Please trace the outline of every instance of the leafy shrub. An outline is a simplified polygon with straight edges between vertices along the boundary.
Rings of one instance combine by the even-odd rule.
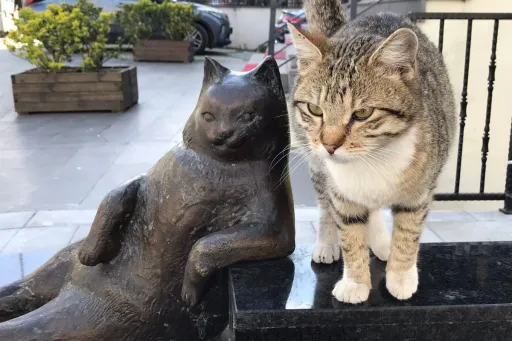
[[[107,35],[110,29],[110,22],[114,16],[101,13],[102,9],[87,0],[79,0],[74,4],[49,4],[47,10],[43,12],[35,12],[29,8],[24,8],[19,11],[18,18],[13,18],[16,28],[17,29],[9,32],[5,41],[7,46],[10,51],[27,60],[41,71],[46,72],[55,72],[67,66],[75,53],[80,53],[83,57],[81,64],[82,71],[89,71],[98,70],[107,59],[114,57],[118,54],[118,49],[113,51],[107,51]]]
[[[150,0],[140,0],[133,3],[124,3],[116,14],[116,22],[123,28],[125,37],[128,42],[133,43],[140,40],[159,39],[165,39],[178,41],[186,39],[193,29],[195,17],[192,5],[176,3],[171,3],[166,0],[159,4]]]

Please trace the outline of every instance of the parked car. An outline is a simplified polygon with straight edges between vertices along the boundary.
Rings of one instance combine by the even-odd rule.
[[[281,43],[285,43],[285,34],[289,33],[287,25],[288,22],[291,23],[300,28],[302,25],[306,24],[306,16],[304,10],[291,11],[287,10],[283,10],[275,26],[275,38],[277,42]]]
[[[227,14],[216,8],[186,1],[170,0],[176,2],[190,4],[194,7],[194,11],[198,16],[194,29],[189,38],[196,54],[204,53],[206,48],[212,48],[223,47],[231,43],[230,37],[232,30]],[[28,7],[36,11],[45,11],[48,4],[73,3],[77,0],[25,0],[22,7]],[[104,12],[114,12],[120,7],[122,3],[133,2],[137,0],[94,0],[95,5],[102,7]],[[115,23],[112,23],[108,39],[110,43],[115,43],[118,37],[123,34],[122,28]],[[163,0],[153,0],[160,2]]]

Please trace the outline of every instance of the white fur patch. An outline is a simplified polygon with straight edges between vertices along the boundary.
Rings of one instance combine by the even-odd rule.
[[[400,300],[405,300],[411,298],[413,294],[417,291],[418,283],[418,272],[416,264],[409,269],[409,270],[402,272],[387,271],[386,276],[386,286],[389,292],[395,297]]]
[[[357,283],[352,280],[347,276],[343,276],[341,280],[337,282],[332,293],[336,298],[338,300],[342,302],[354,304],[364,302],[369,298],[370,288],[365,284],[361,283]]]
[[[397,188],[398,180],[402,172],[409,167],[414,157],[416,140],[417,140],[416,128],[412,128],[405,135],[386,146],[386,158],[377,154],[369,157],[364,161],[354,159],[342,161],[343,159],[341,148],[336,151],[334,155],[329,155],[323,146],[317,150],[322,155],[328,170],[339,192],[348,199],[371,209],[377,209],[394,203],[397,199]]]
[[[340,260],[340,248],[337,241],[333,244],[325,244],[317,242],[313,247],[312,258],[315,263],[327,264],[331,264],[336,261]]]
[[[388,261],[391,250],[391,236],[385,225],[384,220],[382,216],[381,210],[377,210],[370,213],[368,228],[367,239],[367,245],[371,248],[373,252],[379,259],[383,261]]]

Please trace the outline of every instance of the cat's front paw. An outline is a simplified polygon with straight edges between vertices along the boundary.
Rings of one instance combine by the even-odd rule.
[[[338,300],[342,302],[354,304],[364,302],[368,299],[370,291],[370,287],[363,283],[358,283],[344,277],[344,278],[337,283],[332,293],[336,298]]]
[[[417,291],[418,285],[418,273],[417,266],[415,265],[408,270],[403,272],[387,271],[386,276],[386,286],[389,292],[395,297],[400,300],[405,300],[411,298],[413,294]]]
[[[316,263],[331,264],[336,261],[340,260],[340,248],[338,244],[330,244],[316,243],[313,248],[312,257],[313,261]]]

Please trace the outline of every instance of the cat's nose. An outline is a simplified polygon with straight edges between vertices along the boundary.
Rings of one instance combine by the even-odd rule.
[[[225,130],[220,132],[219,132],[215,138],[217,144],[221,144],[223,143],[232,136],[233,136],[233,130]]]
[[[340,146],[339,144],[323,144],[328,153],[332,155]]]

